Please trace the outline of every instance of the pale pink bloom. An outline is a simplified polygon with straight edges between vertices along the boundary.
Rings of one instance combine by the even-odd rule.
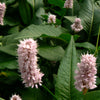
[[[48,23],[56,23],[56,15],[54,15],[50,14],[48,18]]]
[[[22,100],[20,96],[15,94],[16,95],[11,95],[13,96],[9,99],[12,100]]]
[[[18,59],[19,67],[21,74],[22,80],[23,78],[23,84],[24,82],[26,87],[32,87],[33,89],[34,85],[37,89],[38,87],[38,85],[36,84],[42,85],[42,78],[44,75],[45,74],[41,73],[39,67],[38,69],[37,60],[38,62],[37,55],[37,51],[38,53],[37,48],[37,42],[34,40],[30,38],[31,39],[26,39],[22,41],[20,41],[20,44],[18,46],[18,51],[17,49],[18,55]]]
[[[81,19],[80,18],[76,18],[75,21],[71,26],[72,30],[76,31],[74,32],[79,32],[80,31],[84,28],[83,27],[81,24]]]
[[[64,8],[73,8],[73,0],[66,0],[64,4]]]
[[[5,3],[0,3],[0,24],[3,25],[3,20],[6,8],[6,7]]]
[[[95,59],[94,55],[90,54],[87,53],[87,54],[82,55],[81,60],[81,62],[77,64],[78,68],[79,69],[74,72],[76,73],[75,80],[76,80],[75,83],[75,88],[80,91],[82,91],[84,89],[93,89],[97,87],[96,84],[96,76],[95,75],[97,74],[96,63],[96,57]]]

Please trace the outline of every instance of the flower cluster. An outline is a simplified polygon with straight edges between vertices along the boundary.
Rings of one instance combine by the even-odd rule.
[[[9,99],[12,100],[22,100],[20,96],[15,94],[16,95],[11,95],[13,96]]]
[[[80,18],[76,18],[75,21],[71,26],[72,30],[76,31],[74,32],[79,32],[80,31],[84,28],[83,27],[81,24],[81,19]]]
[[[18,46],[18,51],[17,49],[18,55],[18,59],[19,67],[21,74],[22,80],[23,78],[23,84],[24,82],[26,87],[32,87],[33,89],[34,85],[37,89],[38,87],[38,85],[36,84],[42,85],[41,82],[42,84],[42,80],[41,80],[44,75],[45,74],[41,73],[39,67],[38,69],[37,60],[37,51],[38,53],[37,48],[37,42],[30,38],[31,39],[26,39],[22,41],[20,41],[20,44]]]
[[[56,16],[51,14],[50,14],[48,18],[48,23],[56,23]]]
[[[94,55],[90,54],[87,53],[87,54],[82,55],[81,60],[81,62],[77,64],[78,68],[79,69],[74,72],[76,73],[75,80],[76,80],[75,84],[76,90],[77,88],[80,92],[81,91],[85,89],[89,90],[87,89],[93,89],[97,87],[95,84],[96,84],[96,78],[95,74],[97,73],[96,64],[96,57],[95,59]]]
[[[64,4],[64,8],[73,8],[73,0],[66,0]]]
[[[3,25],[3,20],[6,8],[6,7],[5,3],[0,3],[0,24]]]

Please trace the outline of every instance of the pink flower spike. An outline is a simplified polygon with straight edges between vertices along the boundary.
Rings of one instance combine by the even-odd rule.
[[[95,75],[97,74],[96,63],[96,57],[95,59],[94,55],[90,54],[87,53],[87,54],[82,55],[81,60],[81,62],[77,64],[78,68],[79,69],[74,72],[76,73],[75,80],[75,88],[80,91],[83,91],[84,93],[87,92],[88,89],[93,89],[97,87],[95,84],[96,84],[96,76]]]
[[[42,78],[44,75],[45,74],[41,73],[39,68],[38,67],[37,60],[38,62],[37,54],[38,50],[37,49],[37,42],[34,40],[30,38],[31,39],[26,39],[22,41],[20,41],[20,44],[18,46],[18,51],[17,49],[18,57],[19,69],[21,73],[21,77],[23,80],[23,84],[24,82],[26,87],[32,87],[33,89],[34,85],[37,89],[38,87],[38,85],[42,83]]]
[[[16,95],[11,95],[13,96],[9,99],[12,100],[22,100],[20,96],[15,94]]]
[[[3,25],[3,20],[5,13],[6,7],[5,3],[0,3],[0,24]]]
[[[56,23],[56,15],[54,15],[50,14],[48,17],[48,23]]]
[[[73,8],[73,0],[66,0],[64,4],[64,8]]]
[[[83,27],[81,24],[81,19],[80,18],[76,18],[75,21],[71,26],[72,30],[76,31],[74,32],[79,32],[80,31],[84,28]]]

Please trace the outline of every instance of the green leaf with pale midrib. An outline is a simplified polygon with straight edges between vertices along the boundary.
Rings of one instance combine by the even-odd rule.
[[[66,33],[68,31],[66,29],[59,27],[55,28],[55,26],[47,25],[32,25],[34,24],[31,25],[20,32],[16,37],[16,39],[30,38],[35,38],[39,37],[44,34],[49,36],[53,36],[57,37],[58,36],[62,33]]]
[[[55,88],[55,95],[57,96],[58,100],[81,100],[80,97],[80,95],[81,97],[80,92],[77,91],[74,87],[75,87],[74,84],[74,72],[76,68],[77,59],[75,46],[73,38],[73,37],[72,35],[71,40],[65,53],[65,55],[62,60],[60,65],[59,68],[58,72],[57,77]]]

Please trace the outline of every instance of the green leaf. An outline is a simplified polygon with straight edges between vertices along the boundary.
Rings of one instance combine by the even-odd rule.
[[[18,73],[17,73],[13,71],[1,71],[0,74],[0,84],[2,82],[6,84],[13,84],[11,83],[15,82],[20,78]]]
[[[78,17],[75,16],[67,16],[63,17],[65,18],[71,22],[72,23],[74,23],[76,18]]]
[[[8,17],[4,17],[4,25],[14,26],[20,24],[19,20],[17,19],[15,19],[11,17],[7,16]]]
[[[26,0],[19,0],[19,9],[20,15],[24,24],[28,24],[31,23],[31,10],[29,5]]]
[[[47,46],[45,47],[39,47],[39,55],[46,59],[53,61],[57,61],[61,60],[64,55],[64,53],[65,53],[63,48],[61,46],[53,47]]]
[[[0,47],[0,51],[1,51],[8,54],[15,56],[17,55],[16,50],[17,52],[17,45],[15,44],[9,44],[11,45],[2,46]]]
[[[43,0],[35,0],[35,10],[36,10],[41,7],[43,7]]]
[[[6,54],[7,53],[0,52],[0,69],[17,69],[18,68],[18,64],[16,58],[16,57]]]
[[[59,100],[80,100],[80,96],[81,96],[79,92],[73,87],[75,87],[74,84],[74,74],[75,76],[74,72],[76,68],[77,60],[75,45],[74,42],[73,37],[72,35],[71,40],[66,50],[65,55],[63,58],[59,67],[56,81],[55,90],[55,94],[58,99]]]
[[[94,12],[94,0],[84,0],[84,3],[82,3],[81,8],[79,15],[80,19],[81,18],[84,29],[88,34],[88,31],[90,35],[91,33],[92,28],[93,24]]]
[[[37,38],[44,34],[44,35],[57,37],[58,36],[63,33],[66,33],[67,31],[67,30],[61,27],[57,27],[57,29],[55,26],[47,25],[31,25],[29,26],[23,30],[18,34],[18,37],[17,35],[15,39],[19,40],[17,39],[30,38]]]
[[[100,100],[100,91],[98,89],[97,91],[89,92],[84,96],[84,100]]]
[[[4,100],[6,99],[0,98],[0,100]]]
[[[48,0],[49,3],[59,7],[62,8],[63,8],[64,4],[64,1],[62,0]]]
[[[46,92],[42,90],[38,88],[39,89],[33,88],[34,89],[30,88],[28,88],[24,89],[22,92],[21,90],[23,100],[52,100],[52,97],[46,93],[44,93]]]
[[[83,42],[85,43],[76,43],[76,47],[82,47],[88,49],[94,50],[95,52],[96,47],[92,44],[88,42]]]
[[[35,1],[36,0],[27,0],[27,1],[31,6],[34,10]]]

